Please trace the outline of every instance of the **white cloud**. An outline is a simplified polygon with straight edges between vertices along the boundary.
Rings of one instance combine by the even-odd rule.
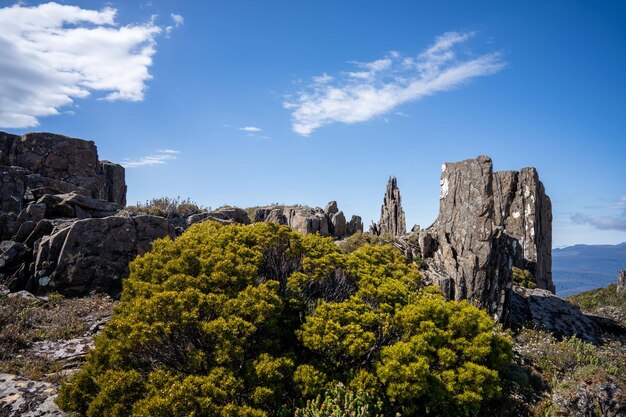
[[[78,98],[84,98],[95,92],[105,92],[104,100],[142,101],[144,97],[146,81],[152,78],[148,71],[155,51],[155,38],[162,30],[153,22],[121,26],[115,23],[116,10],[108,7],[98,10],[88,10],[75,6],[48,3],[30,7],[18,4],[0,9],[0,103],[0,128],[24,128],[37,126],[39,117],[58,115],[62,107],[71,104]]]
[[[262,129],[257,127],[251,126],[246,126],[248,127],[243,127],[239,128],[239,130],[249,132],[258,132],[262,131]]]
[[[336,122],[348,124],[365,121],[388,112],[404,103],[418,100],[438,92],[449,90],[473,78],[493,74],[506,66],[499,53],[491,53],[473,57],[459,58],[458,46],[472,37],[473,33],[448,32],[437,38],[434,44],[416,57],[404,57],[400,53],[393,51],[383,58],[367,63],[353,63],[359,70],[342,73],[337,76],[332,76],[325,74],[313,78],[312,83],[297,93],[294,100],[285,102],[284,107],[292,111],[292,130],[300,135],[307,136],[319,127]]]
[[[171,16],[174,22],[177,27],[184,24],[184,19],[182,15],[172,13]]]
[[[182,15],[171,13],[170,15],[174,24],[173,26],[169,25],[165,28],[166,36],[169,37],[174,28],[178,28],[184,24],[184,19]]]
[[[153,154],[142,157],[135,159],[125,159],[121,164],[126,168],[132,168],[165,164],[166,162],[177,159],[177,155],[181,152],[175,150],[169,149],[156,150]]]
[[[619,213],[615,215],[592,216],[582,213],[576,213],[571,216],[572,222],[579,224],[587,224],[601,230],[611,230],[626,231],[626,196],[622,196],[614,202],[610,204],[600,206],[596,206],[596,208],[612,209],[620,209]]]

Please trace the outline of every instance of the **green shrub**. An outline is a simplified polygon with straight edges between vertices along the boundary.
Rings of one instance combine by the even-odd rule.
[[[280,416],[338,407],[351,415],[371,415],[379,403],[386,415],[474,415],[500,392],[497,375],[511,360],[511,341],[496,330],[488,314],[464,302],[446,302],[438,289],[422,288],[419,270],[390,245],[364,246],[346,255],[330,239],[314,235],[303,236],[288,227],[269,223],[223,226],[212,221],[195,225],[176,240],[164,239],[155,241],[151,251],[131,263],[130,276],[124,283],[122,299],[83,368],[61,387],[57,403],[65,410],[89,416]]]
[[[513,284],[515,285],[527,288],[533,289],[537,288],[537,284],[536,280],[530,271],[521,269],[516,267],[512,267]]]
[[[390,244],[394,241],[394,237],[390,235],[385,234],[377,235],[369,233],[356,233],[337,243],[344,253],[350,253],[363,246],[368,245],[381,245]]]

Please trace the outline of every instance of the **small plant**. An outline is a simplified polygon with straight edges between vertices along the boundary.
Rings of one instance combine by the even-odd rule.
[[[138,202],[135,206],[126,206],[126,211],[131,215],[138,215],[142,214],[151,215],[169,218],[174,218],[185,217],[209,210],[208,208],[204,208],[189,199],[181,199],[179,196],[175,198],[166,197],[154,198],[142,204]]]
[[[48,294],[47,298],[50,305],[54,305],[59,304],[62,300],[66,299],[65,298],[62,294],[54,292],[49,294]]]
[[[516,267],[512,268],[513,281],[514,285],[515,285],[531,289],[537,288],[537,284],[536,280],[530,271],[521,269]]]
[[[337,244],[344,253],[351,253],[363,246],[368,245],[381,245],[392,244],[394,241],[394,237],[390,235],[385,234],[377,235],[369,233],[356,233],[345,239]]]
[[[295,417],[383,417],[380,413],[381,402],[373,399],[363,391],[354,392],[346,387],[341,383],[337,383],[334,387],[326,391],[324,395],[318,395],[315,399],[307,401],[306,407],[295,410]]]

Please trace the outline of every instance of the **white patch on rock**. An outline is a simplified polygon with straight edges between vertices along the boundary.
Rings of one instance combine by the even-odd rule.
[[[517,219],[518,218],[522,215],[519,213],[521,212],[517,211],[512,214],[513,218]]]
[[[530,190],[528,185],[526,185],[525,188],[524,193],[524,197],[528,198],[530,195]]]
[[[440,183],[441,188],[440,195],[440,199],[442,199],[446,197],[448,193],[449,187],[449,183],[447,178],[442,178],[441,182]]]
[[[444,164],[446,163],[442,164],[441,168],[442,172],[445,172],[446,168],[446,164]]]

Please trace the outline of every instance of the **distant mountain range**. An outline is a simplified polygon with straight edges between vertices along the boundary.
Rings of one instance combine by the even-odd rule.
[[[553,261],[553,281],[556,285],[557,295],[564,297],[597,288],[603,287],[616,282],[619,269],[626,269],[626,242],[616,245],[585,245],[581,244],[563,248],[553,249],[552,253]]]

